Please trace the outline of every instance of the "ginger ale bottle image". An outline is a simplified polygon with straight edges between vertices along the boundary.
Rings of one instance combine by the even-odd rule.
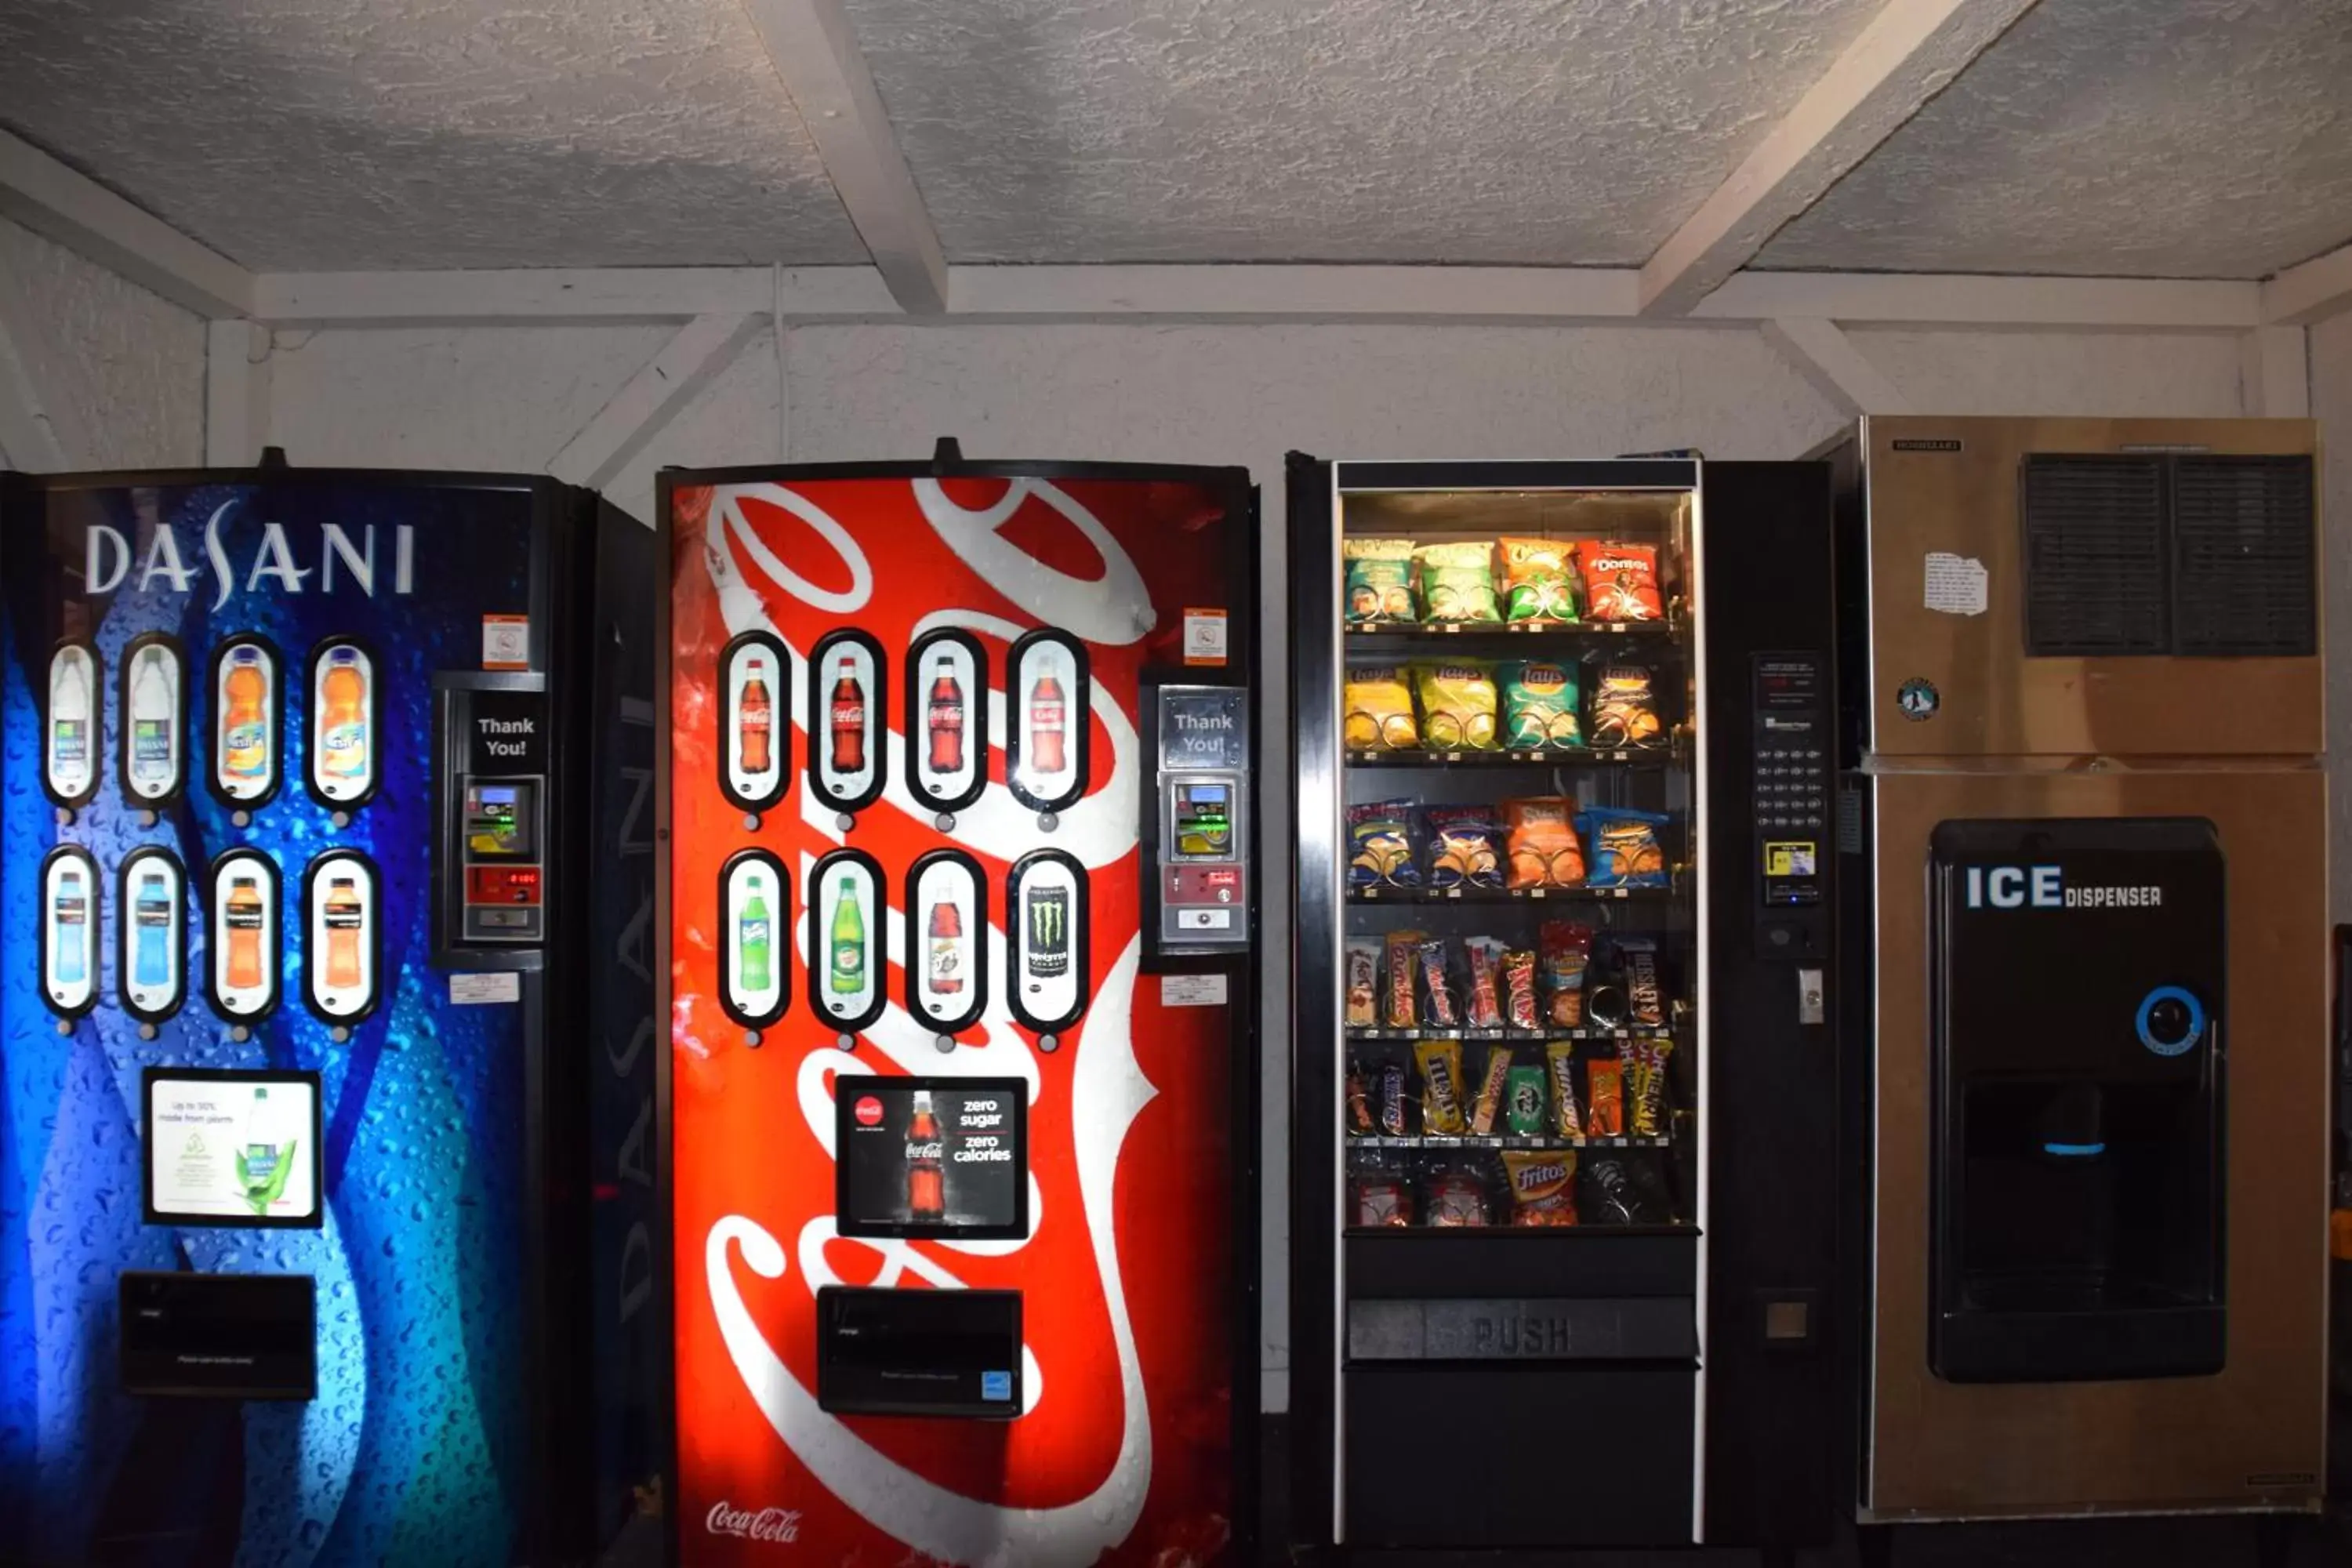
[[[838,994],[853,994],[861,990],[866,983],[865,923],[854,879],[845,877],[835,884],[836,906],[830,931],[828,989]]]

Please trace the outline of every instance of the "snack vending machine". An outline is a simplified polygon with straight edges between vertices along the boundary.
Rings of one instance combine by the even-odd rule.
[[[1832,1362],[1826,1352],[1835,1227],[1830,765],[1834,696],[1828,468],[1821,464],[1709,463],[1685,457],[1583,462],[1324,462],[1294,454],[1289,477],[1298,908],[1294,966],[1293,1393],[1297,1528],[1310,1544],[1360,1550],[1816,1543],[1831,1528]],[[1476,1484],[1452,1493],[1427,1484],[1432,1455],[1475,1454]]]
[[[9,1555],[38,1563],[503,1563],[581,1559],[612,1533],[655,1459],[653,1313],[628,1305],[654,1273],[630,1243],[631,1217],[650,1246],[651,1145],[630,1146],[630,1087],[606,1067],[651,1020],[645,953],[591,952],[651,898],[650,782],[652,533],[582,493],[534,478],[298,470],[0,478],[0,1510],[11,1522]],[[631,781],[613,736],[632,715],[643,748]]]
[[[1853,1173],[1859,1515],[1864,1521],[2316,1509],[2324,1475],[2330,1086],[2325,737],[2314,427],[2306,421],[2021,419],[1874,416],[1837,446],[1850,833],[1843,837],[1853,1039],[1846,1089]]]
[[[676,1559],[753,1563],[784,1542],[813,1562],[1067,1564],[1246,1560],[1256,1407],[1255,507],[1244,469],[961,462],[947,442],[935,463],[665,473],[660,489],[670,558],[663,807],[675,1251]]]

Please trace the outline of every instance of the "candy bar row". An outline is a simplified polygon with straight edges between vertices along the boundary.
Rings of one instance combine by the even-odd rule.
[[[1648,936],[1613,933],[1602,937],[1582,922],[1552,920],[1540,926],[1536,949],[1514,949],[1498,938],[1479,935],[1455,941],[1410,929],[1346,938],[1343,1025],[1351,1030],[1577,1029],[1589,1023],[1608,1029],[1664,1027],[1672,1017],[1656,942]]]
[[[1349,1177],[1348,1222],[1357,1228],[1619,1226],[1677,1224],[1681,1221],[1658,1156],[1642,1152],[1507,1149],[1493,1152],[1467,1153],[1407,1165],[1366,1157],[1359,1161]]]
[[[1414,1042],[1408,1055],[1375,1060],[1370,1050],[1350,1057],[1347,1083],[1346,1130],[1349,1137],[1515,1137],[1658,1139],[1669,1131],[1668,1064],[1675,1047],[1671,1037],[1653,1037],[1591,1046],[1561,1039],[1536,1047],[1500,1042],[1486,1047],[1475,1086],[1465,1081],[1463,1045],[1448,1038]]]

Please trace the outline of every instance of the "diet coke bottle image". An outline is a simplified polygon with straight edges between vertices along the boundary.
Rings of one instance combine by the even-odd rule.
[[[849,657],[841,658],[830,700],[828,721],[832,738],[831,766],[837,774],[851,775],[864,772],[866,754],[866,707],[864,690]]]
[[[908,1211],[911,1222],[936,1221],[944,1218],[943,1168],[943,1142],[929,1090],[917,1090],[914,1095],[905,1149]]]

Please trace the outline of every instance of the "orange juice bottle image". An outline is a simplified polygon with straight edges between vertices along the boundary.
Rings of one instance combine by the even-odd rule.
[[[226,986],[237,990],[256,989],[263,984],[261,942],[264,911],[256,877],[233,877],[224,921],[227,929],[227,950],[225,969]]]
[[[226,779],[239,784],[258,784],[266,778],[269,763],[266,713],[267,683],[257,648],[247,644],[234,649],[224,682],[224,700],[219,738],[221,770]]]
[[[322,912],[327,937],[326,984],[335,989],[357,988],[362,982],[360,956],[360,939],[364,915],[354,879],[344,877],[331,878]]]
[[[322,681],[324,713],[320,731],[320,771],[328,779],[357,784],[366,778],[370,765],[370,741],[366,716],[368,675],[360,668],[358,651],[347,646],[332,649]]]

